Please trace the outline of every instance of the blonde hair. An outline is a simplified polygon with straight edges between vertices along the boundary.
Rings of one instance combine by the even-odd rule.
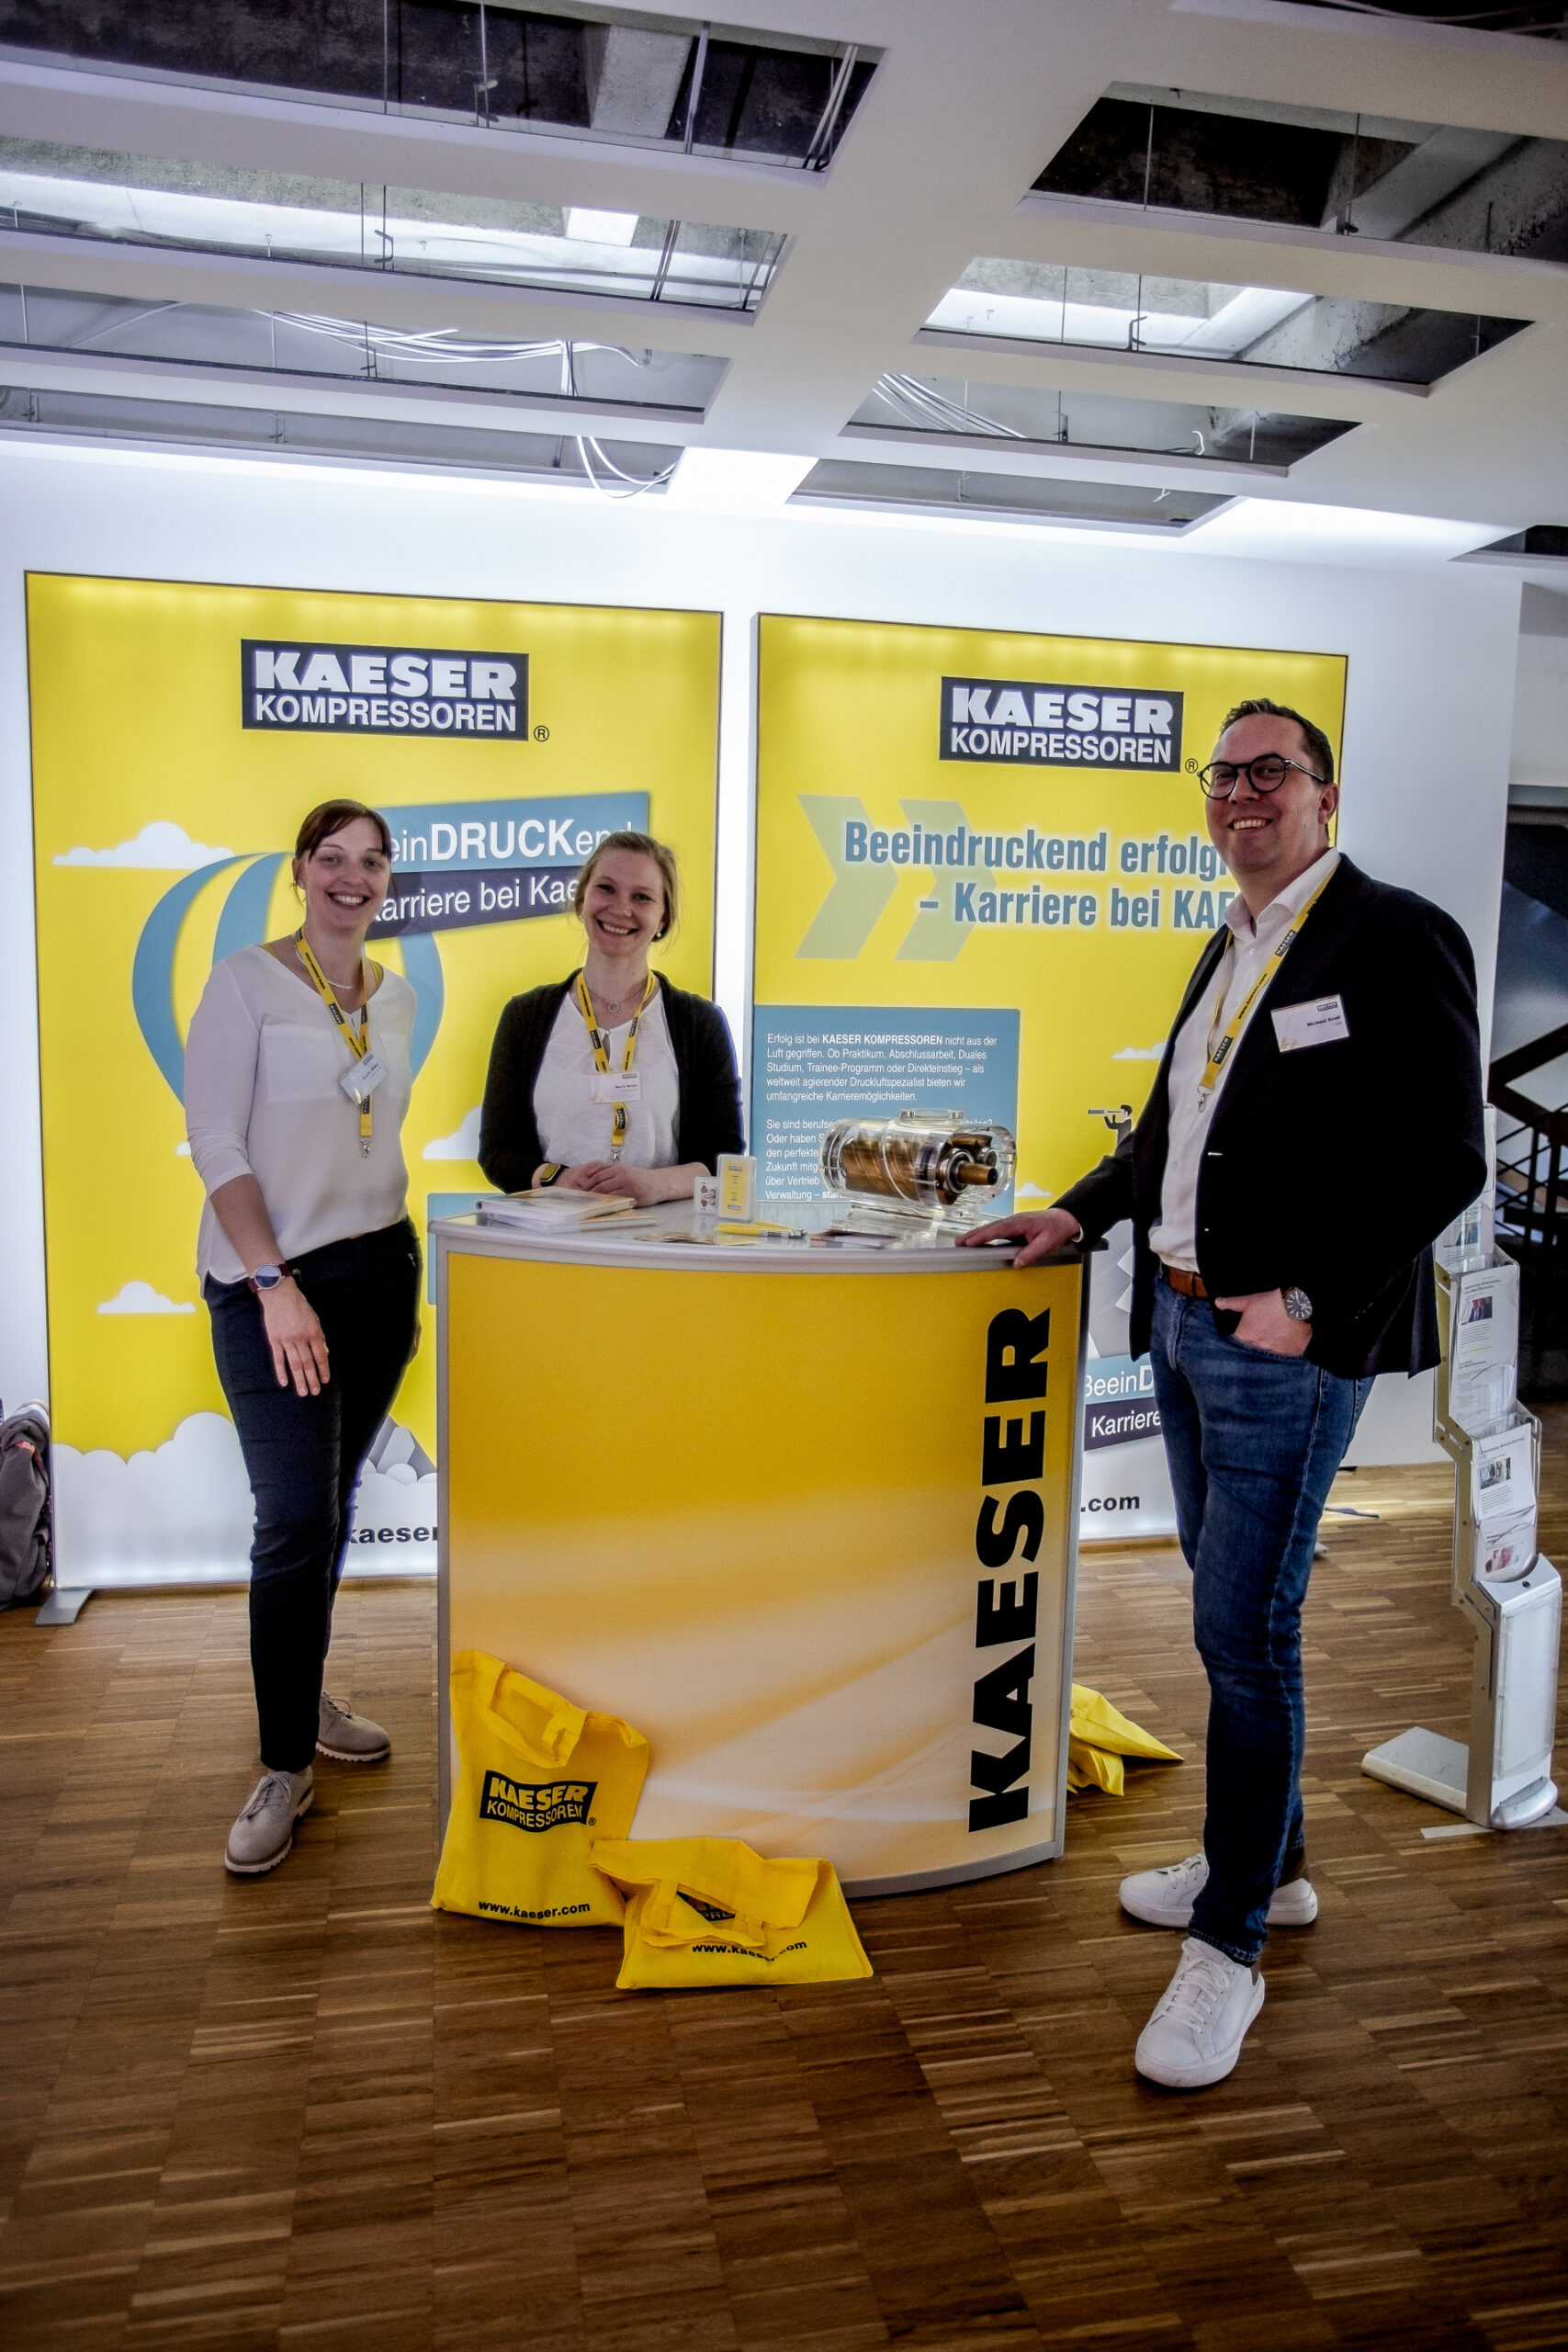
[[[578,874],[573,887],[573,910],[582,922],[585,892],[598,865],[609,852],[624,851],[649,858],[658,865],[663,884],[665,906],[663,922],[654,938],[661,941],[673,930],[678,917],[679,882],[676,857],[671,848],[649,835],[628,828],[611,832],[597,842]]]

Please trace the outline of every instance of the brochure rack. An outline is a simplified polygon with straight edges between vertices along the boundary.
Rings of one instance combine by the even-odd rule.
[[[1475,1634],[1469,1745],[1419,1727],[1409,1730],[1367,1753],[1363,1771],[1492,1829],[1526,1828],[1553,1815],[1558,1793],[1551,1771],[1562,1591],[1559,1572],[1536,1548],[1540,1427],[1517,1401],[1518,1268],[1495,1252],[1484,1207],[1489,1193],[1438,1244],[1436,1266],[1442,1356],[1436,1386],[1434,1437],[1456,1464],[1452,1597]]]

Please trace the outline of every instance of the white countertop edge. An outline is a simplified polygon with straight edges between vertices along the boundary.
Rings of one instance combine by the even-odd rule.
[[[622,1241],[575,1235],[559,1240],[475,1223],[462,1216],[431,1222],[431,1238],[461,1254],[603,1267],[626,1266],[684,1272],[731,1273],[761,1268],[772,1273],[974,1273],[1012,1266],[1017,1251],[1012,1245],[974,1250],[945,1247],[861,1249],[851,1247],[814,1248],[805,1243],[755,1241],[682,1247],[651,1240],[646,1234]],[[1079,1252],[1070,1249],[1038,1262],[1044,1264],[1078,1263]],[[690,1216],[686,1204],[669,1204]],[[677,1218],[669,1219],[671,1229],[680,1229]]]

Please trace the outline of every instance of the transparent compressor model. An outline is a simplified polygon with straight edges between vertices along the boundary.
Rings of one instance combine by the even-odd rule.
[[[828,1189],[864,1200],[874,1200],[930,1212],[986,1210],[1011,1185],[1016,1148],[1010,1132],[993,1121],[968,1119],[961,1114],[907,1111],[891,1120],[840,1119],[825,1133],[820,1148],[820,1170]]]

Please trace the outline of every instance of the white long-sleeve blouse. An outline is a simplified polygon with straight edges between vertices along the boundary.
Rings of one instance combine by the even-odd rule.
[[[246,1172],[256,1177],[281,1251],[288,1261],[331,1242],[392,1225],[404,1214],[408,1182],[400,1133],[412,1093],[411,1041],[416,998],[406,978],[387,969],[368,1005],[371,1046],[389,1073],[373,1096],[373,1133],[368,1155],[362,1153],[357,1108],[340,1086],[354,1059],[325,1003],[303,973],[297,978],[264,946],[248,946],[214,966],[189,1029],[186,1056],[186,1111],[192,1159],[208,1195],[197,1233],[197,1277],[237,1282],[246,1272],[210,1206],[213,1191]]]

